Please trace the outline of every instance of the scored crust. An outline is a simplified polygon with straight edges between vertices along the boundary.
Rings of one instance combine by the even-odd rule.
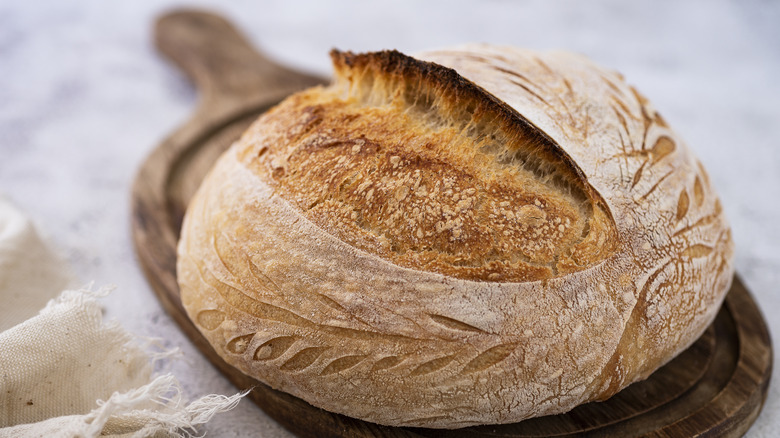
[[[258,176],[301,211],[303,216],[342,241],[402,266],[436,272],[464,279],[494,281],[528,281],[545,279],[593,266],[615,251],[616,230],[598,194],[590,187],[581,171],[560,147],[520,115],[451,70],[415,60],[396,52],[361,55],[333,52],[339,83],[328,89],[313,89],[281,103],[252,136],[258,144],[243,149],[241,161],[256,167]],[[338,98],[346,91],[350,99]]]
[[[704,169],[643,96],[614,74],[570,53],[540,53],[504,47],[473,45],[409,57],[394,51],[358,55],[334,51],[335,82],[293,95],[264,115],[220,159],[190,203],[179,247],[178,273],[184,307],[221,357],[247,374],[324,409],[383,424],[448,428],[509,422],[567,411],[583,402],[604,399],[654,371],[692,343],[713,319],[733,276],[731,233]]]

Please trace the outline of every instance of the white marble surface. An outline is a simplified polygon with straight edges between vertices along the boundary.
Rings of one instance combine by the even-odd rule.
[[[653,102],[705,163],[733,226],[738,269],[761,306],[774,334],[776,352],[780,335],[780,226],[780,86],[780,3],[767,1],[573,1],[461,2],[451,1],[403,2],[195,2],[228,15],[266,52],[293,66],[329,74],[327,51],[333,47],[360,51],[393,47],[408,52],[466,42],[480,41],[540,48],[562,48],[581,52],[621,72]],[[0,189],[29,214],[82,280],[119,287],[105,302],[108,317],[115,318],[134,333],[165,338],[167,345],[183,347],[187,359],[173,366],[190,397],[210,392],[229,393],[235,390],[200,357],[157,303],[135,261],[129,233],[129,192],[134,175],[143,158],[168,133],[187,119],[198,97],[183,76],[156,52],[149,36],[154,16],[176,5],[172,2],[145,0],[128,2],[0,0]],[[208,428],[210,435],[278,437],[288,434],[247,401],[234,411],[215,418]],[[763,412],[748,436],[774,436],[780,428],[780,386],[773,384]]]

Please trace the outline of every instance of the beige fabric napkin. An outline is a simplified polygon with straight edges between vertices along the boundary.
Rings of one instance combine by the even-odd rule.
[[[32,224],[25,216],[0,194],[0,299],[3,303],[0,307],[0,333],[35,315],[53,298],[60,292],[73,283],[73,279],[66,269],[66,265],[53,254],[42,242]]]
[[[184,403],[179,384],[172,374],[153,376],[154,362],[171,355],[164,353],[149,353],[143,344],[115,323],[104,324],[98,299],[107,291],[66,290],[50,301],[71,280],[63,263],[46,248],[29,220],[0,195],[0,329],[0,438],[11,437],[188,436],[197,432],[196,426],[205,423],[215,414],[233,408],[243,395],[230,396],[208,395],[188,404]]]

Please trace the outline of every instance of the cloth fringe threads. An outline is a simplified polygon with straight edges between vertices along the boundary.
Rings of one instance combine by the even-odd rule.
[[[188,437],[198,435],[197,426],[206,423],[216,414],[234,408],[247,391],[232,396],[208,395],[184,405],[180,384],[172,373],[151,378],[155,360],[169,357],[177,352],[149,353],[127,332],[117,324],[103,324],[101,310],[95,298],[108,294],[106,289],[95,292],[87,290],[63,292],[58,298],[53,300],[36,316],[0,334],[0,428],[0,438],[29,436],[94,437],[100,436],[133,437],[163,436]]]

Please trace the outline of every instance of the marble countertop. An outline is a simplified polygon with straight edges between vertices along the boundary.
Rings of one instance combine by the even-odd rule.
[[[488,1],[477,4],[448,1],[410,2],[232,2],[198,1],[196,5],[221,12],[239,25],[257,46],[281,62],[325,75],[330,73],[327,51],[333,47],[357,51],[396,48],[407,53],[471,41],[578,51],[620,72],[652,101],[705,164],[733,227],[737,268],[765,314],[777,349],[780,330],[780,226],[780,85],[780,2],[756,1],[573,1]],[[188,118],[199,98],[186,78],[156,52],[151,41],[151,26],[156,15],[174,7],[174,2],[145,0],[129,2],[72,1],[44,2],[0,2],[0,189],[25,211],[83,281],[117,285],[117,290],[105,300],[106,314],[137,334],[163,338],[168,346],[182,347],[186,357],[172,366],[190,397],[212,392],[227,394],[236,391],[193,348],[156,301],[135,259],[130,236],[130,190],[134,175],[145,156],[169,133]],[[289,435],[248,401],[233,411],[216,417],[206,428],[212,435],[281,437]],[[772,436],[780,427],[780,388],[774,383],[762,412],[748,436]]]

